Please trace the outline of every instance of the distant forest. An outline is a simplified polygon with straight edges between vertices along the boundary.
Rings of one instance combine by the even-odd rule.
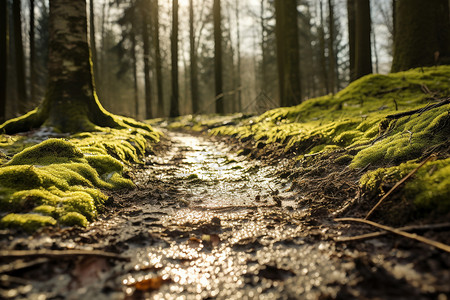
[[[274,107],[295,105],[306,99],[337,92],[350,82],[366,74],[404,70],[412,67],[448,63],[449,51],[449,0],[389,0],[378,1],[360,0],[175,0],[171,1],[145,0],[88,0],[87,8],[89,40],[96,91],[102,104],[111,112],[140,119],[206,113],[258,113]],[[37,106],[45,96],[47,86],[49,35],[49,0],[3,0],[0,9],[0,122],[19,115]],[[418,48],[415,39],[424,45],[423,53],[410,53],[405,48]]]

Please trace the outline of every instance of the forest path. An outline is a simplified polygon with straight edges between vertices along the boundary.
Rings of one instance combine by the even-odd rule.
[[[0,295],[7,299],[242,299],[435,299],[448,289],[449,266],[448,256],[439,256],[435,249],[431,251],[411,246],[414,242],[404,241],[399,245],[395,238],[370,240],[361,247],[352,247],[334,242],[333,238],[344,232],[349,233],[349,226],[335,223],[328,219],[320,220],[308,217],[308,207],[298,207],[300,193],[290,191],[290,182],[276,175],[277,170],[283,169],[284,160],[271,165],[236,155],[228,144],[207,137],[167,131],[156,154],[148,157],[145,165],[132,172],[138,189],[111,195],[110,209],[86,229],[74,228],[11,241],[10,246],[16,248],[26,244],[29,249],[92,249],[115,252],[130,258],[129,263],[99,258],[69,259],[44,263],[42,267],[32,268],[21,275],[26,281]]]

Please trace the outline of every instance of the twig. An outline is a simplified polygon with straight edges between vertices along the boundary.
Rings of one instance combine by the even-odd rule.
[[[369,212],[366,216],[365,219],[368,219],[369,217],[378,206],[391,194],[402,184],[408,179],[416,173],[424,164],[430,160],[430,159],[435,157],[435,155],[430,155],[429,157],[425,159],[422,163],[408,174],[394,185],[378,202]]]
[[[415,225],[398,228],[398,230],[407,231],[422,231],[439,229],[443,229],[450,228],[450,223],[443,223],[439,224],[416,225]],[[361,235],[348,237],[339,237],[334,240],[337,242],[346,242],[355,241],[374,238],[378,237],[383,236],[389,233],[390,232],[384,231],[379,231]]]
[[[430,105],[428,105],[422,108],[404,112],[395,114],[389,115],[386,116],[387,119],[398,119],[402,117],[412,115],[418,113],[422,113],[429,110],[445,105],[450,103],[450,97],[441,99],[439,99],[443,101]]]
[[[333,221],[342,222],[355,222],[364,223],[384,230],[404,237],[415,240],[444,251],[450,253],[450,246],[436,241],[434,241],[419,235],[413,234],[394,228],[384,225],[379,224],[375,222],[363,219],[357,218],[338,218]]]
[[[0,274],[5,273],[7,273],[24,269],[31,267],[48,262],[49,260],[46,258],[38,258],[38,259],[31,261],[28,262],[20,261],[19,262],[15,261],[14,262],[0,267]]]
[[[36,257],[59,258],[78,256],[90,256],[97,257],[108,258],[125,261],[129,261],[131,258],[123,256],[114,253],[95,250],[0,250],[0,258],[27,258]]]

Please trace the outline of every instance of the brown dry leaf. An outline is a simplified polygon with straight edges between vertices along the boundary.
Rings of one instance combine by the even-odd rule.
[[[217,247],[220,243],[220,239],[219,235],[215,234],[204,234],[203,236],[202,234],[202,239],[203,243],[207,246]]]
[[[188,243],[188,245],[192,248],[198,248],[202,242],[203,241],[195,237],[190,237],[187,243]]]
[[[152,291],[160,289],[163,284],[170,282],[170,279],[163,279],[162,275],[157,277],[155,277],[147,279],[142,280],[134,284],[136,290],[143,291]]]

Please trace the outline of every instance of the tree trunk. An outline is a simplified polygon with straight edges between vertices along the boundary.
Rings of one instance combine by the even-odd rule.
[[[355,78],[357,79],[368,74],[372,74],[371,33],[370,0],[356,0],[355,4],[355,44],[356,42],[355,51]]]
[[[349,47],[349,66],[350,78],[350,82],[354,81],[356,79],[355,66],[356,59],[355,58],[355,48],[356,44],[355,41],[356,35],[355,20],[356,18],[355,13],[355,0],[347,0],[348,25]]]
[[[323,13],[323,6],[322,1],[319,2],[320,6],[319,5],[320,9],[319,13],[320,17],[319,38],[320,57],[319,57],[321,69],[321,73],[322,81],[324,87],[327,95],[330,92],[329,89],[328,71],[327,64],[327,59],[325,51],[325,33],[324,26],[325,28]]]
[[[90,59],[89,47],[87,37],[87,27],[86,4],[85,0],[60,0],[58,1],[50,1],[50,25],[49,62],[48,66],[49,76],[46,97],[39,107],[23,116],[9,121],[0,126],[0,130],[8,134],[26,131],[43,125],[53,127],[62,132],[96,131],[97,126],[108,127],[126,127],[130,121],[124,122],[105,111],[99,102],[94,87],[94,81]]]
[[[158,100],[157,101],[157,113],[158,117],[164,117],[164,101],[163,84],[162,63],[160,47],[159,28],[159,5],[158,0],[153,0],[153,8],[154,34],[155,60],[156,77],[157,95]]]
[[[97,53],[96,47],[95,26],[95,17],[94,4],[94,0],[89,0],[90,8],[89,12],[90,12],[89,32],[90,36],[90,42],[91,56],[93,68],[94,76],[96,78],[100,77],[99,76],[98,68]]]
[[[236,28],[236,33],[237,45],[236,47],[237,63],[237,110],[238,112],[242,112],[242,102],[241,71],[241,60],[240,39],[240,29],[239,0],[236,0],[235,3]]]
[[[36,61],[35,56],[36,58],[35,41],[35,5],[34,0],[30,0],[30,25],[29,34],[30,52],[29,61],[30,67],[29,65],[30,71],[30,98],[33,103],[36,99],[36,67],[35,63]]]
[[[334,11],[334,6],[332,2],[332,0],[328,0],[329,22],[328,27],[329,25],[329,38],[328,42],[329,58],[329,82],[331,94],[336,92],[336,57],[334,45],[335,39],[335,34]]]
[[[132,27],[130,32],[131,48],[132,72],[133,70],[133,88],[135,112],[135,118],[139,118],[139,99],[138,88],[137,67],[136,46],[137,46],[135,33],[136,27],[133,21]]]
[[[215,99],[216,113],[221,114],[225,113],[224,108],[223,81],[222,74],[222,41],[221,18],[221,5],[220,0],[214,0],[213,8],[214,30],[214,63],[215,85]]]
[[[170,117],[175,117],[179,116],[179,92],[178,69],[178,0],[172,0],[172,24],[171,47],[171,60],[172,90],[170,110]]]
[[[8,16],[7,1],[0,1],[0,123],[3,123],[6,119],[6,102],[7,72],[8,36],[8,28],[7,24],[8,20]]]
[[[143,49],[144,75],[145,91],[145,102],[146,110],[145,119],[149,119],[153,117],[151,96],[151,89],[150,66],[150,47],[149,38],[150,40],[148,29],[149,24],[148,17],[149,11],[144,6],[141,10],[142,27]]]
[[[17,91],[19,107],[19,111],[22,113],[26,112],[27,104],[26,84],[25,77],[25,70],[24,53],[22,36],[21,17],[21,0],[13,0],[13,11],[14,33],[14,45],[16,61],[16,69]]]
[[[267,85],[267,74],[266,67],[267,63],[266,44],[266,35],[265,37],[266,31],[265,20],[264,18],[265,6],[264,4],[265,0],[261,0],[260,5],[260,16],[261,38],[261,51],[262,55],[261,66],[261,90],[264,91]]]
[[[396,11],[395,19],[394,54],[392,68],[391,72],[396,72],[423,66],[429,66],[441,64],[450,64],[450,33],[449,10],[449,0],[431,0],[427,1],[415,0],[396,0],[395,13]]]
[[[198,71],[197,57],[196,44],[194,25],[194,13],[193,0],[189,0],[189,23],[190,45],[190,78],[191,90],[192,110],[193,114],[197,114],[200,110],[199,103],[199,94]]]

